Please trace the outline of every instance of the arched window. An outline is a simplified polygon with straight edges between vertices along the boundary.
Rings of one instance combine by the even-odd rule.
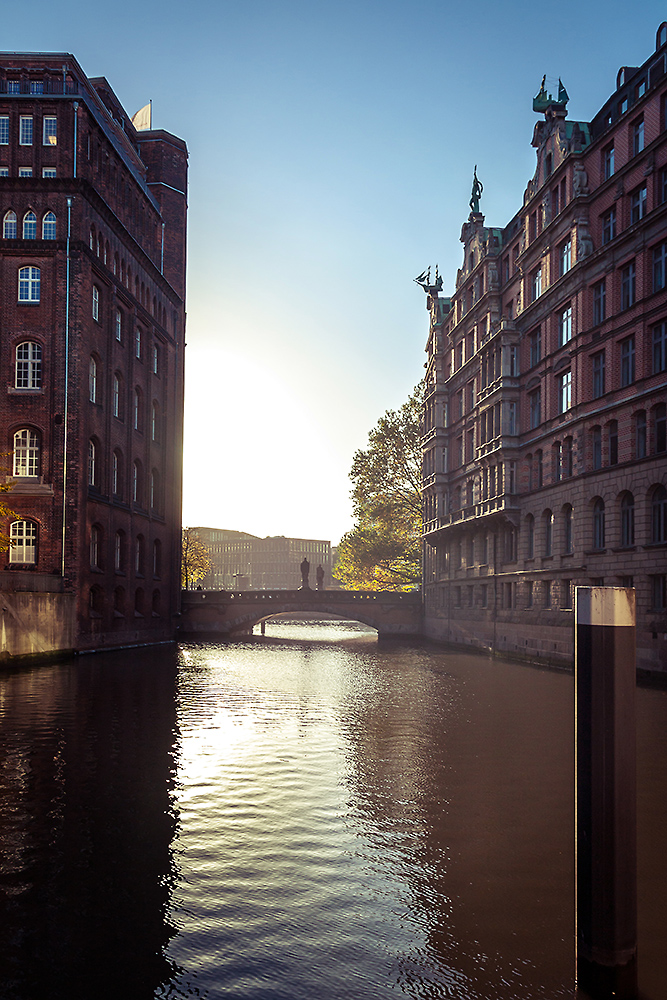
[[[136,537],[135,544],[135,563],[134,568],[136,574],[143,575],[144,571],[144,538],[141,534]]]
[[[17,239],[17,217],[14,211],[10,210],[5,215],[3,221],[3,238],[8,239]]]
[[[104,603],[104,593],[101,587],[95,585],[91,587],[89,594],[89,613],[91,618],[101,618],[103,613]]]
[[[94,226],[91,226],[89,237],[89,245],[90,249],[94,251],[95,247],[95,231]]]
[[[634,498],[631,493],[626,493],[622,495],[621,504],[621,545],[624,547],[629,547],[634,545],[635,519],[635,509]]]
[[[635,450],[636,458],[644,458],[647,454],[647,433],[646,412],[640,409],[635,415]]]
[[[90,439],[88,445],[88,486],[93,488],[96,484],[97,470],[96,456],[97,450],[94,440]]]
[[[40,268],[29,266],[19,268],[18,275],[18,298],[19,302],[40,302],[41,280],[41,273]]]
[[[651,541],[655,543],[659,543],[667,541],[667,490],[661,485],[656,487],[653,492],[651,505],[652,509],[651,526],[652,524]]]
[[[115,314],[115,337],[116,341],[121,342],[122,340],[122,313],[120,309],[116,307]]]
[[[547,557],[552,555],[553,549],[553,514],[551,510],[546,510],[543,515],[544,529],[544,555]]]
[[[155,468],[151,470],[150,487],[150,508],[155,511],[160,511],[160,479],[159,472]]]
[[[18,520],[11,523],[10,530],[11,547],[9,553],[9,563],[14,564],[37,564],[37,524],[31,521]]]
[[[160,440],[160,410],[159,403],[154,399],[152,406],[151,421],[151,437],[152,441],[157,442]]]
[[[91,356],[89,363],[89,400],[95,404],[97,401],[97,362],[94,356]]]
[[[35,213],[29,210],[24,216],[22,229],[23,235],[23,239],[36,239],[37,235],[37,222]]]
[[[140,460],[135,460],[133,464],[133,472],[132,495],[133,502],[140,505],[142,501],[142,470]]]
[[[563,508],[564,545],[564,552],[570,555],[573,551],[573,507],[567,503]]]
[[[114,373],[112,383],[112,408],[113,416],[119,419],[122,419],[122,381],[119,373]]]
[[[161,560],[162,556],[161,551],[161,540],[155,539],[153,545],[153,577],[159,579],[161,575]]]
[[[138,431],[142,431],[143,415],[143,400],[141,391],[139,387],[135,387],[133,394],[133,428]]]
[[[120,530],[115,533],[114,544],[114,570],[121,573],[124,569],[124,552],[125,548],[124,541],[124,532]]]
[[[593,549],[600,550],[605,548],[605,506],[604,501],[600,498],[596,498],[593,508]]]
[[[152,370],[154,374],[159,375],[159,348],[157,344],[153,342],[152,349]]]
[[[117,448],[112,454],[112,492],[114,496],[120,496],[122,493],[122,454]]]
[[[117,587],[114,589],[113,602],[114,617],[124,617],[125,611],[125,589],[122,587]]]
[[[530,559],[534,558],[534,516],[530,513],[526,519],[527,542],[526,551],[527,553],[526,558]]]
[[[102,529],[97,525],[93,525],[91,528],[90,539],[90,562],[91,568],[101,568],[101,562],[100,564],[101,555]]]
[[[95,285],[93,285],[92,292],[92,316],[95,321],[99,321],[99,303],[100,297],[99,288]]]
[[[161,606],[160,591],[157,589],[153,591],[152,600],[152,617],[160,617],[161,613]]]
[[[42,239],[47,240],[55,240],[57,231],[56,221],[56,217],[53,212],[49,212],[44,215],[42,225]]]
[[[139,617],[143,617],[144,611],[144,593],[143,588],[138,588],[135,592],[135,616]]]
[[[104,244],[103,253],[103,262],[106,267],[109,254],[109,243],[108,241]]]
[[[16,389],[40,389],[42,384],[42,349],[40,345],[34,342],[24,342],[16,346],[15,385]]]
[[[13,468],[13,476],[19,478],[37,478],[40,473],[40,435],[34,430],[27,428],[23,428],[14,433]]]

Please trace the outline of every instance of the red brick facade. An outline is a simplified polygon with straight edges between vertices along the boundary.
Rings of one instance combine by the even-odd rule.
[[[533,131],[538,163],[517,215],[503,228],[488,228],[476,204],[463,228],[464,259],[451,300],[441,297],[442,280],[421,280],[431,314],[424,421],[424,511],[426,629],[431,636],[538,659],[572,661],[572,594],[574,585],[635,586],[637,599],[638,667],[667,670],[667,41],[667,25],[660,26],[655,51],[642,67],[620,69],[615,92],[590,123],[567,120],[567,93],[554,98],[543,87],[535,102],[543,117]]]
[[[1,199],[0,290],[3,306],[0,318],[0,424],[6,457],[3,472],[13,488],[6,500],[19,517],[5,523],[18,542],[4,557],[0,580],[3,589],[74,591],[77,596],[76,646],[81,649],[169,639],[180,593],[180,552],[187,151],[183,141],[163,131],[137,132],[104,78],[87,79],[75,59],[69,54],[6,54],[0,58],[0,192]]]

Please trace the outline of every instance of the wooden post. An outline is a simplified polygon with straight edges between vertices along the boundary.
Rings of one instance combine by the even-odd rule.
[[[576,965],[577,985],[592,997],[631,1000],[637,996],[636,814],[635,631],[635,594],[633,589],[598,587],[577,587],[575,602],[576,855]]]

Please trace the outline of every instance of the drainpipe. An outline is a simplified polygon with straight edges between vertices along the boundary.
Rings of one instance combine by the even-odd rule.
[[[161,226],[162,233],[161,234],[161,261],[160,270],[161,274],[164,274],[164,267],[163,269],[164,261],[164,245],[165,225],[164,221]]]
[[[69,361],[69,319],[70,297],[70,250],[71,228],[71,209],[73,198],[67,197],[67,228],[66,251],[66,286],[65,309],[65,365],[64,388],[63,439],[63,469],[62,492],[62,529],[61,552],[61,576],[65,577],[65,549],[66,527],[66,494],[68,430]]]
[[[78,110],[79,104],[76,100],[73,104],[74,116],[74,131],[73,154],[73,178],[77,178],[77,157],[78,135]]]

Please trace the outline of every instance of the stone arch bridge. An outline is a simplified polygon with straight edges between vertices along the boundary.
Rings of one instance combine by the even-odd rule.
[[[256,624],[275,615],[290,612],[318,612],[364,623],[376,629],[380,636],[416,636],[422,633],[422,612],[421,595],[417,592],[380,591],[376,592],[298,589],[294,591],[281,590],[232,592],[196,590],[182,592],[181,611],[178,633],[183,636],[228,636],[249,631]]]

